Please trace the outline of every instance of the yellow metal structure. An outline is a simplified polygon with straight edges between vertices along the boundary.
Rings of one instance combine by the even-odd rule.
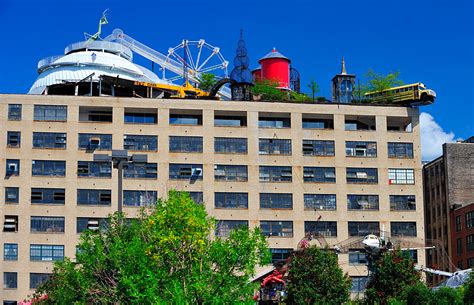
[[[134,85],[138,86],[142,86],[156,89],[170,93],[172,98],[179,98],[200,97],[204,97],[209,96],[209,92],[204,91],[198,88],[193,87],[188,81],[184,86],[175,85],[163,84],[144,82],[134,82]]]
[[[431,89],[427,89],[423,83],[416,83],[390,88],[382,91],[365,93],[365,98],[370,100],[373,102],[385,102],[389,101],[391,103],[406,103],[424,105],[428,105],[433,103],[436,97],[435,91]]]

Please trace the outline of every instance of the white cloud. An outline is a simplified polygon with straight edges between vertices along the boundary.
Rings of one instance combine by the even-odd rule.
[[[453,132],[448,133],[444,131],[442,127],[434,120],[433,116],[427,113],[421,113],[420,116],[421,150],[422,148],[422,161],[430,161],[442,155],[442,144],[449,142],[455,142],[455,136]]]

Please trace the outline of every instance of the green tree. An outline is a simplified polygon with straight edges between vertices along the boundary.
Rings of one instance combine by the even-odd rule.
[[[216,76],[214,74],[210,73],[203,73],[200,75],[199,82],[199,88],[204,91],[210,91],[212,88],[217,82]]]
[[[319,94],[320,89],[319,85],[316,81],[312,80],[311,80],[309,84],[306,86],[310,89],[312,96],[312,100],[315,101],[315,96],[318,92]]]
[[[76,261],[66,259],[55,264],[53,275],[37,291],[36,296],[47,294],[49,298],[43,303],[52,304],[188,304],[227,304],[235,302],[251,303],[255,284],[249,283],[248,279],[254,274],[256,265],[269,263],[269,254],[265,239],[258,229],[243,229],[232,231],[228,238],[210,238],[213,232],[214,220],[208,216],[203,205],[195,204],[187,193],[171,191],[167,200],[159,200],[155,208],[149,211],[143,211],[138,219],[129,221],[120,214],[115,214],[106,229],[98,232],[87,231],[81,235]]]
[[[471,272],[468,279],[467,280],[464,284],[464,296],[463,296],[465,305],[466,304],[474,304],[474,272]]]
[[[357,100],[357,102],[365,102],[364,97],[365,93],[370,92],[381,92],[387,89],[398,86],[403,85],[403,81],[399,77],[401,72],[392,72],[386,75],[380,74],[371,69],[369,69],[365,76],[366,81],[358,85],[354,92],[354,96]],[[391,93],[383,93],[383,97],[381,99],[384,101],[391,101]]]
[[[342,304],[348,301],[349,297],[349,290],[351,286],[351,281],[347,274],[345,276],[340,266],[339,268],[337,255],[333,252],[315,247],[311,247],[303,251],[299,251],[293,254],[288,276],[287,299],[288,304]]]
[[[287,93],[283,92],[279,89],[277,89],[278,83],[268,80],[259,80],[261,81],[256,81],[255,85],[251,89],[253,95],[261,100],[268,101],[279,101],[288,99]]]

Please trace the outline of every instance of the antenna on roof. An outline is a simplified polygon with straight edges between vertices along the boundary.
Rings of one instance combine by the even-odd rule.
[[[102,25],[108,24],[107,15],[109,11],[109,9],[106,9],[102,14],[102,16],[99,21],[98,30],[95,34],[92,35],[85,32],[84,33],[85,38],[87,41],[87,43],[101,39],[100,35],[101,33],[101,29]]]

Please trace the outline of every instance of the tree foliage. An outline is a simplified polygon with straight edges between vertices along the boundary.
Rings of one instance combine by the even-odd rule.
[[[306,86],[310,89],[313,102],[315,100],[315,96],[318,92],[319,94],[320,89],[319,85],[316,81],[312,80],[311,80],[309,84]]]
[[[84,304],[88,303],[121,304],[229,304],[237,301],[241,303],[251,303],[253,292],[256,287],[247,280],[255,273],[255,265],[268,263],[270,257],[265,239],[258,229],[243,229],[232,231],[228,238],[210,238],[213,231],[214,220],[208,216],[203,205],[195,204],[187,193],[171,191],[167,200],[159,200],[156,207],[150,211],[143,211],[138,219],[130,221],[120,214],[115,214],[106,229],[98,232],[87,231],[81,235],[76,261],[68,259],[55,264],[53,275],[37,291],[37,295],[48,294],[48,299],[43,303],[54,304]]]
[[[269,80],[258,80],[252,88],[252,94],[257,97],[261,100],[271,100],[276,101],[287,100],[287,94],[281,90],[276,88],[280,85],[277,82]]]
[[[467,304],[474,304],[474,271],[472,272],[471,272],[468,279],[464,284],[464,303]]]
[[[301,251],[297,252],[292,256],[291,265],[289,269],[287,293],[288,293],[287,304],[342,304],[348,301],[349,297],[349,290],[351,286],[351,281],[349,277],[343,273],[342,269],[338,266],[338,259],[335,253],[315,247],[311,247]]]
[[[387,89],[398,86],[403,85],[403,81],[399,77],[401,72],[392,72],[385,75],[378,73],[371,69],[369,69],[365,76],[365,81],[357,87],[354,91],[354,96],[357,102],[362,102],[360,103],[368,102],[364,97],[365,94],[369,92],[381,92]],[[387,92],[388,93],[384,93],[383,99],[387,101],[391,100],[391,94]]]
[[[200,79],[199,87],[201,90],[206,91],[210,91],[212,88],[217,82],[216,76],[214,74],[210,73],[202,73],[200,76],[199,81]]]

